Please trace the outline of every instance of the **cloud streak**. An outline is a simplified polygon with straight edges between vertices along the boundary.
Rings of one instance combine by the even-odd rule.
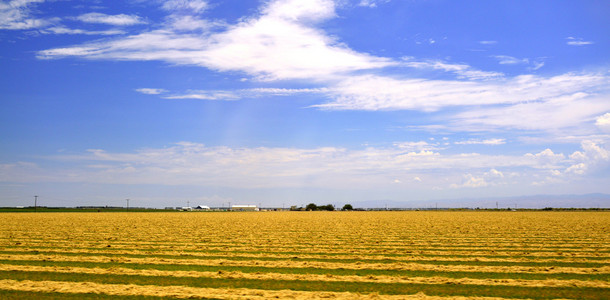
[[[567,38],[566,39],[566,44],[572,46],[584,46],[594,44],[594,42],[590,41],[586,41],[581,38],[569,37]]]
[[[81,14],[80,16],[76,17],[77,20],[87,23],[95,23],[112,25],[117,26],[127,26],[147,23],[139,17],[135,15],[128,15],[124,14],[114,15],[109,15],[101,13],[94,13]]]

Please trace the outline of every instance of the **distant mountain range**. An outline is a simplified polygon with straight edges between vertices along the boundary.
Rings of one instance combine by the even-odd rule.
[[[444,199],[435,200],[407,201],[393,201],[377,200],[363,201],[351,203],[354,208],[437,208],[497,208],[543,208],[547,207],[562,208],[610,208],[610,194],[593,193],[595,194],[573,195],[574,194],[555,195],[531,195],[508,197],[476,198]]]

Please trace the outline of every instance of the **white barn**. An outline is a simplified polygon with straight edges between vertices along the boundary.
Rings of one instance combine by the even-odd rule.
[[[260,209],[255,205],[232,205],[231,208],[231,210],[238,211],[257,211]]]

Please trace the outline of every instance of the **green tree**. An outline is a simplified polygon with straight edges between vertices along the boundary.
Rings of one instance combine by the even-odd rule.
[[[334,211],[334,206],[330,204],[322,206],[320,206],[318,208],[319,210]]]
[[[305,210],[310,211],[310,210],[313,211],[318,210],[318,206],[316,204],[312,203],[311,203],[307,205]]]
[[[344,211],[349,211],[353,210],[353,208],[351,204],[345,204],[342,209]]]

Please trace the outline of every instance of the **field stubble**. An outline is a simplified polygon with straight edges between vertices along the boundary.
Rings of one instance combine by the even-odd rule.
[[[328,297],[343,298],[468,297],[499,298],[558,298],[603,299],[610,296],[610,214],[602,212],[274,212],[228,213],[7,213],[0,215],[0,293],[65,293],[134,296],[233,298],[303,298]]]

